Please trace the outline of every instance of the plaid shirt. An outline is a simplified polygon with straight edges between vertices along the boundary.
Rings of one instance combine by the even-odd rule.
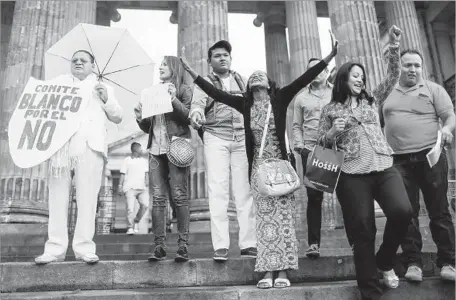
[[[203,126],[205,132],[207,132],[222,139],[232,141],[234,140],[239,141],[245,138],[244,122],[242,114],[230,107],[220,102],[215,102],[212,108],[205,114],[206,122]],[[214,101],[195,84],[190,113],[190,117],[195,111],[203,115],[204,115],[205,108],[208,101]],[[233,75],[230,73],[230,86],[228,87],[224,86],[223,81],[220,79],[224,91],[227,91],[235,95],[243,95]],[[207,75],[204,79],[211,82]],[[217,73],[213,75],[218,77]]]

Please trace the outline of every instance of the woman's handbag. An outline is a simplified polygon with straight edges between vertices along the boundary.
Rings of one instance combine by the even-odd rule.
[[[344,161],[344,153],[337,150],[336,141],[334,141],[332,150],[317,144],[308,159],[306,169],[306,173],[304,179],[304,185],[313,189],[332,194],[337,186],[341,171],[341,168]]]
[[[260,162],[257,177],[257,184],[259,192],[262,196],[275,197],[291,194],[300,187],[300,182],[299,177],[289,161],[276,158],[270,158],[261,161],[264,149],[272,107],[270,102],[269,104],[262,139],[259,155]],[[291,152],[286,131],[285,133],[285,142],[288,155],[290,157]]]
[[[195,156],[195,152],[193,147],[185,138],[177,137],[173,137],[172,141],[168,141],[167,157],[170,162],[176,166],[182,168],[190,166]]]

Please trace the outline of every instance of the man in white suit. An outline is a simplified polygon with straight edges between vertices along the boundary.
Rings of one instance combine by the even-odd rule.
[[[67,217],[68,213],[69,196],[71,181],[69,169],[74,169],[78,213],[72,247],[76,258],[90,264],[98,262],[99,258],[96,254],[96,246],[93,241],[98,194],[101,186],[104,165],[107,158],[107,133],[106,124],[108,120],[117,124],[122,121],[122,110],[115,98],[112,88],[98,82],[96,77],[92,72],[95,66],[93,55],[85,50],[78,50],[74,54],[71,61],[71,75],[63,75],[57,78],[67,83],[80,83],[82,88],[92,89],[92,94],[86,112],[82,118],[79,129],[63,147],[49,161],[51,173],[49,180],[49,212],[48,237],[43,254],[35,259],[36,264],[45,264],[65,259],[68,243]],[[53,172],[56,170],[67,170],[64,172]]]

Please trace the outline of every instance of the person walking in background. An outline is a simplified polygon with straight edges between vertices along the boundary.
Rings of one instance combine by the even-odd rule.
[[[387,143],[380,126],[378,114],[378,108],[391,92],[395,84],[399,81],[400,69],[399,44],[402,31],[393,25],[389,31],[388,67],[386,76],[373,92],[373,97],[365,91],[367,73],[360,63],[348,62],[340,67],[335,78],[331,102],[323,108],[319,128],[320,143],[329,148],[334,144],[345,154],[336,193],[342,209],[345,227],[353,248],[357,282],[363,300],[376,300],[381,299],[383,292],[378,275],[377,268],[381,270],[384,284],[391,288],[397,288],[400,282],[393,269],[397,250],[405,235],[412,216],[412,209],[400,174],[393,166],[392,150]],[[383,238],[383,242],[375,256],[375,243],[376,231],[374,205],[374,199],[378,202],[387,218]]]
[[[308,84],[327,67],[328,62],[337,54],[337,43],[331,34],[333,47],[331,54],[303,74],[289,85],[281,89],[277,87],[275,82],[270,79],[265,72],[259,71],[254,72],[249,78],[246,93],[242,96],[233,95],[216,88],[197,74],[190,66],[182,53],[181,60],[185,68],[203,91],[216,101],[221,102],[235,109],[244,115],[244,123],[246,150],[248,162],[248,174],[256,207],[256,229],[258,253],[255,268],[255,272],[265,272],[264,278],[258,282],[257,288],[282,288],[290,286],[287,270],[298,270],[298,242],[296,237],[295,218],[296,209],[294,193],[292,193],[277,197],[262,196],[258,189],[257,178],[259,174],[259,164],[268,159],[275,158],[288,160],[286,134],[286,114],[288,105],[299,91]],[[269,128],[263,138],[264,130],[267,123]],[[274,272],[278,273],[273,285]]]
[[[149,177],[153,200],[152,213],[152,230],[155,236],[155,248],[148,261],[157,261],[166,259],[167,255],[165,242],[166,238],[165,225],[165,218],[166,206],[169,199],[169,188],[175,203],[177,219],[178,243],[178,248],[175,261],[180,262],[188,261],[189,214],[188,201],[188,179],[189,167],[181,167],[174,164],[168,159],[169,148],[174,137],[187,139],[191,139],[188,116],[192,95],[192,91],[190,87],[184,84],[183,79],[184,72],[178,58],[173,56],[166,56],[159,67],[161,84],[171,84],[168,91],[172,98],[173,111],[148,118],[142,119],[142,106],[141,102],[134,110],[139,128],[149,135],[147,148],[149,152]]]
[[[445,151],[442,152],[436,164],[431,168],[428,163],[426,155],[437,142],[438,130],[442,136],[442,145],[451,144],[456,121],[454,107],[448,94],[443,87],[433,82],[422,78],[423,55],[416,50],[406,50],[401,53],[401,62],[402,66],[400,80],[384,103],[381,109],[385,127],[385,133],[387,140],[394,152],[394,164],[401,174],[413,209],[413,217],[405,239],[402,243],[403,256],[407,269],[405,278],[411,281],[422,281],[422,238],[419,227],[419,213],[420,209],[419,190],[422,191],[424,201],[430,220],[429,228],[438,250],[436,265],[441,268],[441,277],[446,280],[455,281],[456,276],[455,267],[455,233],[454,226],[450,212],[447,193],[448,189],[448,165]],[[439,121],[443,122],[441,127]]]
[[[98,82],[96,77],[93,73],[95,66],[95,59],[92,53],[85,50],[78,50],[73,54],[70,64],[71,74],[57,77],[62,82],[71,84],[79,82],[82,88],[90,89],[92,93],[90,98],[84,100],[89,101],[87,112],[83,117],[79,129],[61,149],[49,159],[50,172],[49,183],[49,210],[48,239],[45,245],[44,253],[35,259],[35,263],[40,265],[65,260],[68,243],[68,231],[67,226],[68,210],[71,181],[70,173],[74,170],[74,179],[77,192],[76,196],[78,211],[72,246],[76,258],[90,264],[96,263],[100,260],[96,254],[96,247],[93,237],[95,233],[95,223],[98,195],[101,186],[104,167],[107,159],[107,121],[119,124],[122,120],[122,110],[115,97],[112,87]]]
[[[148,160],[142,157],[142,153],[141,144],[135,142],[131,144],[131,150],[132,154],[124,159],[122,166],[120,170],[121,175],[118,190],[120,194],[124,194],[126,199],[127,215],[127,234],[132,235],[138,233],[139,227],[139,223],[149,208],[149,194],[147,190],[145,182],[148,181],[148,175],[149,169]],[[140,206],[138,211],[135,216],[134,210],[135,206],[135,200],[138,200]]]
[[[308,156],[313,150],[317,142],[319,121],[322,108],[331,101],[332,84],[327,81],[328,74],[328,70],[326,67],[316,78],[295,97],[294,107],[293,124],[294,150],[301,155],[304,176],[305,175]],[[320,255],[320,248],[321,228],[323,192],[307,187],[306,186],[307,196],[307,213],[308,243],[309,247],[306,252],[306,256],[310,258],[318,258]],[[311,57],[306,68],[309,69],[319,63],[320,59]]]
[[[216,102],[197,86],[195,85],[190,114],[192,126],[198,130],[203,141],[207,176],[208,196],[211,224],[211,235],[214,251],[213,260],[226,262],[230,243],[228,209],[230,197],[230,176],[239,227],[239,246],[241,250],[241,256],[252,257],[257,256],[255,229],[255,217],[253,201],[248,180],[248,163],[246,155],[244,125],[242,115],[234,109],[222,103]],[[208,62],[214,71],[206,77],[216,88],[226,91],[234,95],[241,95],[245,90],[245,80],[237,73],[230,69],[232,48],[228,41],[221,40],[208,49]]]

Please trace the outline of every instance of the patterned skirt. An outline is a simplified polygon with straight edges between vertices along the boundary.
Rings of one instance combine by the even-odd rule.
[[[296,237],[295,216],[296,208],[294,194],[278,197],[264,197],[259,194],[256,182],[257,170],[254,165],[251,183],[252,193],[256,208],[256,223],[257,245],[258,254],[256,260],[255,271],[260,272],[286,270],[290,269],[294,270],[298,270],[298,242]]]

